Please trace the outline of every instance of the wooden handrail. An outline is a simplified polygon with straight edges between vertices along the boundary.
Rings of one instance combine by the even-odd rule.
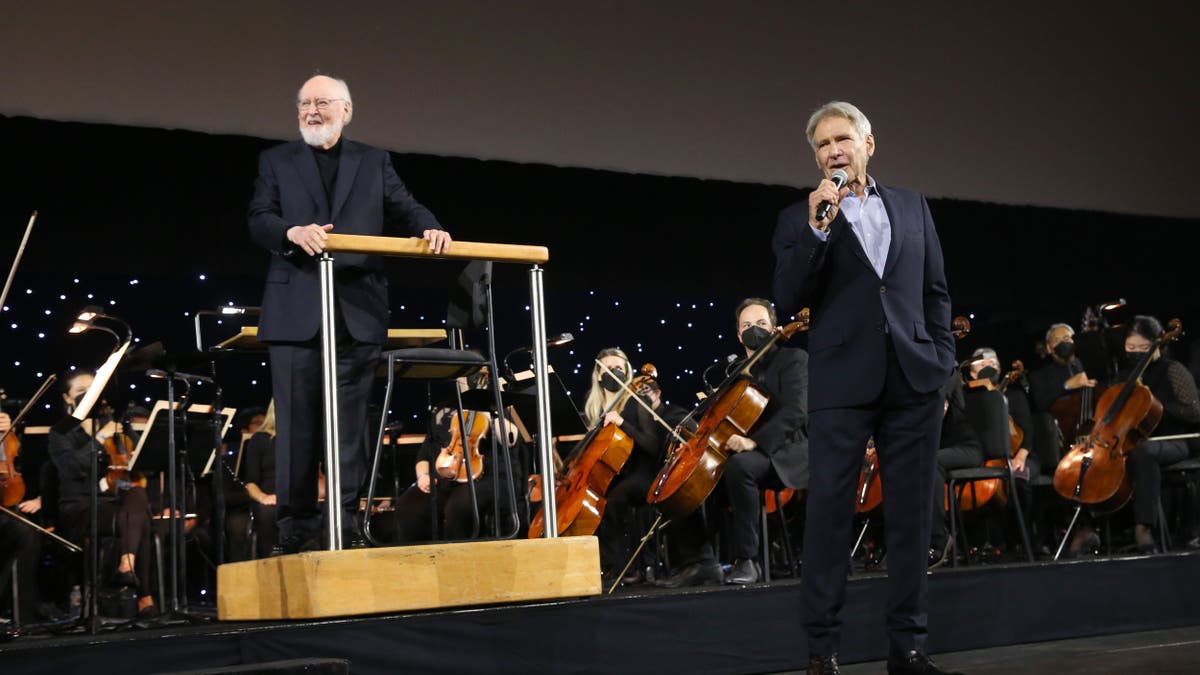
[[[457,241],[452,241],[447,252],[442,254],[432,254],[425,239],[413,237],[396,237],[338,234],[329,233],[326,245],[327,251],[441,259],[491,260],[497,262],[544,264],[549,260],[548,248],[543,246]]]

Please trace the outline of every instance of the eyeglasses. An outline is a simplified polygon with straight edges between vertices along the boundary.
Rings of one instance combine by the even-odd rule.
[[[326,98],[319,98],[315,99],[307,99],[296,102],[298,109],[302,111],[308,109],[315,108],[322,111],[328,109],[331,103],[338,101],[342,101],[345,99],[335,98],[330,99]]]

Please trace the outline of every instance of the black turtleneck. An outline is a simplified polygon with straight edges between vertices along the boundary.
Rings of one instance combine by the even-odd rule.
[[[336,144],[329,149],[325,149],[314,146],[310,146],[314,154],[318,167],[322,183],[326,193],[327,199],[332,200],[336,183],[339,162],[342,145],[342,140],[340,136]]]

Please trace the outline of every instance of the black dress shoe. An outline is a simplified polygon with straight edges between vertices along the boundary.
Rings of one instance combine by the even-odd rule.
[[[271,553],[271,557],[300,553],[300,552],[320,550],[320,542],[314,538],[307,538],[297,535],[290,535],[282,538],[272,547]]]
[[[810,657],[807,670],[807,675],[840,675],[840,670],[836,654],[823,657]]]
[[[940,668],[925,654],[916,650],[910,650],[902,653],[893,652],[888,658],[887,665],[887,672],[891,675],[964,675],[957,671],[947,671]]]
[[[731,584],[744,585],[758,582],[760,576],[758,567],[755,561],[751,559],[741,559],[736,561],[726,578],[724,583]]]
[[[342,537],[343,549],[355,549],[370,548],[370,543],[362,533],[356,530],[344,530]]]
[[[674,575],[656,584],[664,588],[675,588],[706,585],[719,585],[725,580],[719,564],[715,562],[700,562],[686,566]]]

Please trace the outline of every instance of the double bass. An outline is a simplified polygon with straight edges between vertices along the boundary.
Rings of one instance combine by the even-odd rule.
[[[618,425],[609,423],[596,425],[581,439],[565,462],[555,486],[555,499],[558,533],[562,536],[579,536],[595,534],[606,507],[606,494],[610,485],[629,459],[634,443],[632,438],[620,429]],[[629,385],[628,390],[636,393],[658,375],[654,364],[647,363],[642,366],[640,373]],[[528,538],[541,538],[545,533],[544,509],[539,509],[531,521],[528,532]],[[608,410],[616,410],[630,399],[627,392],[614,400]]]
[[[670,444],[664,464],[653,482],[646,499],[648,504],[654,504],[669,518],[687,516],[698,508],[710,494],[723,473],[725,463],[730,453],[726,446],[732,435],[748,435],[769,403],[769,394],[752,381],[750,370],[779,339],[788,339],[809,327],[809,317],[807,307],[797,315],[797,320],[777,330],[766,343],[759,347],[740,370],[724,382],[713,396],[707,399],[694,432],[689,430],[686,421],[675,428],[676,441]]]
[[[1176,318],[1168,322],[1168,330],[1155,341],[1123,383],[1108,387],[1097,401],[1094,425],[1082,442],[1075,444],[1057,466],[1053,480],[1055,490],[1066,499],[1091,506],[1095,514],[1112,513],[1126,504],[1132,495],[1132,482],[1124,461],[1139,441],[1150,436],[1161,420],[1163,410],[1162,405],[1139,379],[1158,349],[1182,335],[1182,322]]]

